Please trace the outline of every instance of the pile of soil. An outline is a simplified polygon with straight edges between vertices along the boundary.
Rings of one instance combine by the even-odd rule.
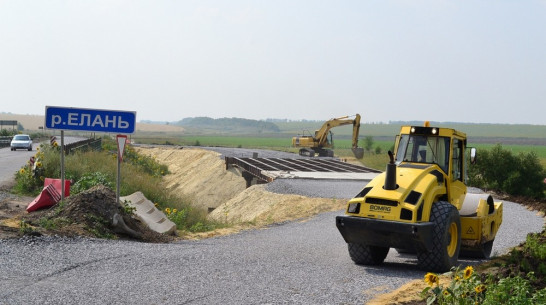
[[[55,206],[49,209],[34,212],[22,217],[25,222],[36,228],[27,233],[34,234],[57,234],[65,236],[84,236],[106,238],[113,238],[139,240],[146,242],[168,242],[172,240],[172,237],[158,233],[150,229],[144,224],[137,219],[128,214],[121,205],[117,203],[115,192],[109,188],[102,185],[98,185],[90,189],[79,194],[67,197],[64,204]],[[120,224],[121,218],[130,230],[124,230]]]

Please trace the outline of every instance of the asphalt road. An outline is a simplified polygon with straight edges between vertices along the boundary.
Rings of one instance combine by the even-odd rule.
[[[0,186],[12,183],[15,174],[36,152],[34,151],[21,150],[11,151],[9,147],[5,147],[0,149]],[[38,146],[34,143],[34,149]]]
[[[397,254],[393,249],[389,252],[384,265],[376,267],[357,266],[350,260],[345,243],[335,227],[335,216],[343,213],[339,211],[321,214],[311,219],[275,225],[264,229],[245,231],[237,234],[197,241],[186,241],[170,244],[151,244],[127,241],[114,241],[49,237],[0,240],[0,304],[362,304],[379,294],[392,290],[412,279],[423,279],[424,272],[416,268],[415,256]],[[493,248],[493,253],[500,254],[524,241],[527,233],[541,231],[544,219],[516,203],[504,202],[504,219]],[[478,264],[479,260],[460,260],[461,265]],[[324,180],[324,185],[312,185],[323,189],[329,182]]]
[[[9,147],[0,148],[0,187],[4,186],[9,185],[13,183],[14,175],[21,167],[25,165],[28,160],[36,153],[36,148],[39,147],[40,143],[33,142],[33,151],[21,150],[11,151]],[[65,136],[64,143],[68,144],[79,141],[86,138],[79,137]],[[58,141],[60,144],[60,136],[57,136]]]

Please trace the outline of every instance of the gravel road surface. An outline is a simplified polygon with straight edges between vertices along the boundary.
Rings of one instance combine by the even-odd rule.
[[[329,212],[305,221],[281,224],[258,230],[245,231],[238,234],[198,241],[188,241],[172,244],[148,244],[138,242],[56,238],[26,238],[14,240],[0,240],[0,304],[266,304],[363,304],[377,294],[393,290],[409,280],[423,278],[424,272],[416,269],[416,259],[412,256],[399,254],[392,249],[382,267],[366,267],[354,265],[348,255],[346,245],[336,228],[334,218],[342,212]],[[516,203],[504,202],[504,219],[492,252],[500,254],[523,241],[528,232],[540,232],[544,220]],[[462,265],[477,264],[479,260],[461,260]]]
[[[170,244],[151,244],[128,241],[111,241],[76,238],[47,237],[0,240],[0,304],[238,304],[362,304],[379,294],[392,290],[413,279],[422,279],[424,272],[416,268],[416,258],[410,255],[401,255],[391,249],[384,265],[376,267],[357,266],[350,260],[345,243],[335,227],[335,216],[343,214],[339,211],[321,214],[308,220],[285,223],[262,229],[245,231],[237,234],[197,241],[186,241]],[[527,233],[541,231],[544,219],[516,203],[504,202],[504,219],[493,248],[493,254],[507,253],[508,249],[524,241]],[[326,192],[344,185],[326,181],[307,184],[306,192]],[[272,189],[301,189],[284,180],[283,185],[271,185]],[[478,264],[479,260],[461,260],[461,265]],[[350,198],[363,186],[355,184],[352,188]]]

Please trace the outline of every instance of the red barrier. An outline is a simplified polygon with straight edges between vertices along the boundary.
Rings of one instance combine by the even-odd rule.
[[[44,183],[44,187],[50,184],[54,184],[53,185],[59,194],[63,193],[62,192],[61,187],[62,186],[61,179],[45,178]],[[65,190],[64,197],[68,197],[70,193],[70,180],[65,180]]]
[[[27,206],[26,211],[31,212],[35,211],[41,208],[49,207],[54,205],[62,199],[60,194],[53,185],[54,184],[50,184],[43,188],[42,192]]]

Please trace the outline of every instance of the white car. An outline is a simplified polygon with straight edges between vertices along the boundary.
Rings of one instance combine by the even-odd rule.
[[[20,135],[15,135],[12,140],[10,145],[11,149],[11,151],[15,151],[17,149],[27,149],[28,151],[32,151],[32,141],[29,135],[23,134],[18,134]]]

